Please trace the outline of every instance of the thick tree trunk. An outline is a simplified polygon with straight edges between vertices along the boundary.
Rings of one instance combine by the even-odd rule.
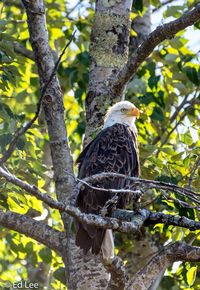
[[[73,172],[73,162],[71,157],[65,123],[64,113],[63,98],[58,79],[55,75],[48,87],[43,100],[43,105],[50,142],[51,155],[54,171],[54,177],[57,196],[58,200],[66,204],[72,192],[74,183]],[[45,8],[43,0],[22,0],[26,10],[28,26],[30,35],[30,40],[33,50],[35,59],[38,69],[41,84],[42,88],[49,80],[55,65],[51,49],[48,42],[48,34],[46,26]],[[71,238],[70,231],[70,222],[71,218],[63,212],[62,217],[65,226],[66,240],[66,247],[63,253],[63,259],[66,266],[66,275],[69,280],[69,276],[71,263],[71,255],[70,242]]]
[[[115,77],[115,74],[121,70],[128,60],[128,50],[130,30],[131,25],[130,16],[132,1],[130,0],[126,0],[106,1],[100,0],[96,2],[96,8],[92,31],[90,48],[91,62],[89,78],[89,84],[86,101],[86,120],[87,118],[85,145],[91,140],[94,133],[99,130],[103,122],[103,118],[108,107],[113,103],[120,100],[121,95],[115,95],[110,89],[110,84]],[[89,290],[100,289],[107,289],[109,280],[109,275],[102,264],[100,256],[94,256],[90,254],[83,257],[83,253],[77,250],[77,254],[74,256],[75,264],[80,266],[77,271],[77,266],[74,268],[71,289],[85,289]]]
[[[96,4],[96,9],[92,31],[90,51],[91,58],[91,62],[89,78],[89,85],[86,100],[86,117],[87,121],[86,134],[86,144],[92,138],[91,135],[102,126],[103,118],[108,107],[115,102],[120,100],[123,94],[117,95],[111,89],[111,85],[116,75],[124,66],[128,60],[129,40],[130,30],[131,26],[130,15],[132,3],[132,0],[122,0],[108,1],[98,0]]]

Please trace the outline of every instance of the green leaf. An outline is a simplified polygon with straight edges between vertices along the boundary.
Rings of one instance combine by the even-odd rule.
[[[56,277],[54,278],[58,280],[65,285],[66,281],[65,273],[65,269],[62,267],[58,268],[53,274],[53,276]]]
[[[33,251],[33,242],[28,242],[25,247],[25,251],[29,256]]]
[[[1,151],[5,149],[6,145],[9,144],[12,139],[12,135],[9,133],[1,135],[0,136],[0,147],[2,150]]]
[[[194,26],[195,28],[200,29],[200,20],[198,21],[194,24]]]
[[[183,159],[181,158],[184,153],[184,152],[185,151],[181,152],[171,157],[172,162],[173,161],[178,161]]]
[[[168,62],[171,63],[175,62],[178,56],[175,54],[165,54],[167,55],[163,58]]]
[[[162,111],[159,107],[155,107],[151,116],[151,117],[153,120],[164,121],[164,115]]]
[[[156,88],[157,88],[158,83],[160,79],[160,76],[151,76],[148,81],[148,84],[151,89]]]
[[[165,17],[170,17],[172,16],[176,18],[180,17],[182,15],[184,7],[184,5],[180,6],[181,5],[174,5],[172,6],[168,6],[164,14]]]
[[[195,84],[196,85],[200,84],[199,83],[198,75],[197,70],[193,67],[187,67],[185,68],[186,70],[186,74],[189,80]]]
[[[88,67],[89,65],[89,53],[85,51],[86,52],[83,52],[77,55],[77,59],[83,64],[84,64],[84,66]]]
[[[183,161],[184,166],[187,167],[189,166],[190,160],[190,156],[188,155]]]
[[[39,251],[39,255],[41,259],[42,259],[44,263],[48,264],[51,263],[52,259],[52,253],[50,249],[46,247],[47,248],[44,248]]]
[[[177,184],[178,182],[177,178],[172,176],[161,175],[155,179],[158,181],[162,181],[168,183]]]
[[[190,132],[189,129],[186,133],[182,134],[181,139],[181,141],[185,143],[186,145],[190,146],[193,142],[193,140]]]
[[[23,150],[26,143],[25,144],[26,138],[25,140],[24,136],[20,138],[19,138],[17,142],[17,145],[16,145],[18,149],[22,151]]]
[[[150,92],[147,92],[144,96],[140,97],[139,98],[140,102],[146,105],[151,104],[149,103],[154,102],[155,98],[154,94]]]
[[[35,151],[35,147],[34,146],[31,142],[27,141],[25,144],[25,147],[28,152],[31,156],[31,157],[36,158],[37,158]]]
[[[187,279],[187,282],[189,286],[192,286],[194,284],[196,277],[197,269],[197,265],[196,267],[192,267],[188,270],[186,275]]]
[[[133,7],[138,11],[142,12],[143,10],[143,0],[134,0],[133,3]]]

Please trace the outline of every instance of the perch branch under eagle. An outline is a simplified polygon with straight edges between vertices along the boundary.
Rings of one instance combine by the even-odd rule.
[[[139,117],[139,110],[131,103],[127,101],[121,101],[109,108],[104,121],[104,127],[94,140],[82,151],[77,161],[79,168],[78,177],[81,179],[96,174],[104,172],[111,172],[120,173],[129,176],[139,176],[139,159],[137,147],[137,130],[135,124],[136,117]],[[110,259],[114,257],[114,244],[112,230],[107,229],[107,230],[83,223],[77,222],[76,244],[86,253],[91,249],[93,254],[98,254],[102,249],[103,257],[106,259]],[[82,212],[88,213],[99,214],[108,201],[112,199],[114,194],[110,192],[101,191],[86,187],[83,187],[80,192],[77,198],[76,204]],[[97,187],[102,187],[108,189],[129,189],[129,181],[120,178],[106,177],[102,183],[97,182],[93,184]],[[119,208],[125,208],[129,202],[127,194],[120,193],[118,197],[116,207]]]

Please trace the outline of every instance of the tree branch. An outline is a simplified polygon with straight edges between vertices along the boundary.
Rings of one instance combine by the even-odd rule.
[[[22,45],[18,43],[14,43],[14,50],[15,52],[20,54],[26,57],[27,58],[28,58],[34,61],[35,60],[34,55],[32,51],[27,49],[27,48]]]
[[[105,217],[100,215],[88,214],[81,212],[78,208],[74,206],[74,202],[70,205],[66,205],[63,203],[55,200],[45,193],[41,193],[37,187],[28,184],[13,175],[4,169],[0,167],[0,176],[4,177],[10,182],[18,186],[23,189],[30,194],[41,200],[51,207],[67,213],[77,219],[78,221],[104,228],[116,230],[122,232],[126,232],[137,233],[142,226],[147,226],[156,224],[161,223],[169,225],[173,225],[190,229],[191,231],[195,230],[200,229],[200,222],[195,221],[184,217],[169,215],[162,213],[154,213],[149,210],[145,209],[138,210],[137,212],[117,209],[112,212],[111,217]],[[168,191],[171,186],[174,191],[174,185],[169,184],[155,181],[156,184],[162,187],[165,186]],[[75,188],[75,195],[76,197],[82,185],[82,182],[79,182]],[[144,181],[148,183],[153,181],[145,180],[137,178],[132,178],[138,182],[138,180],[141,187],[141,181]],[[129,177],[119,174],[110,173],[109,175],[122,177],[129,178]],[[103,176],[103,177],[108,176],[108,173],[104,174],[100,174],[96,175],[96,179]],[[95,178],[95,176],[85,178],[88,179]],[[177,191],[178,186],[175,185]],[[186,189],[182,189],[184,190],[189,191]],[[131,181],[133,179],[130,177]]]
[[[64,204],[66,204],[73,190],[74,184],[73,160],[71,155],[66,128],[65,119],[63,97],[58,79],[56,75],[55,64],[51,48],[50,48],[49,43],[46,20],[44,0],[22,0],[26,11],[28,28],[30,37],[30,41],[34,54],[37,66],[42,90],[51,78],[53,74],[52,80],[49,85],[42,102],[48,131],[50,147],[54,173],[54,177],[57,199]],[[72,238],[71,233],[71,224],[70,217],[63,212],[61,214],[65,229],[66,235],[66,242],[65,253],[63,253],[63,260],[65,264],[65,271],[67,279],[70,279],[70,272],[73,266],[73,261],[72,256],[74,247],[71,246],[71,242]],[[65,171],[66,169],[71,173],[70,177],[66,175]]]
[[[0,209],[0,225],[11,230],[13,230],[25,235],[39,242],[60,253],[62,252],[62,241],[64,237],[64,233],[60,232],[59,231],[52,228],[45,223],[40,221],[37,221],[33,219],[26,215],[22,215],[11,211],[4,212]]]
[[[127,63],[124,67],[118,74],[115,79],[112,85],[112,90],[119,96],[124,87],[127,83],[135,74],[138,68],[141,64],[152,52],[156,46],[164,40],[167,39],[173,38],[176,33],[184,29],[189,26],[193,25],[194,23],[200,19],[200,3],[195,8],[182,15],[181,17],[175,20],[161,26],[159,26],[151,33],[149,35],[146,40],[142,42],[142,43],[134,53],[130,55],[129,59]]]
[[[112,173],[108,172],[110,173],[101,173],[94,175],[88,177],[84,179],[84,182],[86,182],[91,185],[92,184],[97,181],[102,181],[104,178],[109,177],[113,177],[120,178],[131,181],[130,188],[135,188],[139,187],[140,191],[144,191],[145,190],[154,188],[158,190],[163,190],[173,192],[185,197],[200,205],[200,201],[196,198],[200,196],[200,195],[190,189],[180,187],[174,184],[167,183],[159,181],[143,179],[142,178],[132,177],[121,174],[116,173]],[[76,186],[74,190],[74,192],[71,198],[71,204],[74,205],[78,194],[80,189],[82,185],[82,182],[79,182]]]
[[[161,212],[155,212],[149,211],[149,215],[147,219],[145,220],[144,225],[144,226],[148,226],[153,225],[160,223],[167,225],[172,225],[189,229],[191,231],[199,230],[200,228],[200,222],[198,221],[192,220],[183,216],[181,216],[165,214]]]
[[[140,290],[144,290],[149,289],[154,282],[162,271],[163,271],[172,264],[177,261],[185,261],[196,262],[200,261],[200,247],[191,246],[183,242],[177,242],[170,245],[165,248],[154,256],[148,264],[144,268],[137,272],[133,278],[128,284],[126,288],[128,290],[133,290],[135,289]]]

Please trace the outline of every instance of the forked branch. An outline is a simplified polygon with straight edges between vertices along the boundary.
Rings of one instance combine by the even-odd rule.
[[[184,14],[179,18],[166,24],[159,26],[146,38],[132,55],[130,55],[128,62],[116,77],[112,85],[112,89],[117,95],[121,95],[122,91],[123,91],[124,87],[128,82],[135,74],[137,70],[141,64],[153,51],[155,47],[163,41],[167,39],[173,38],[175,34],[187,27],[192,25],[200,19],[200,4],[197,4],[195,8],[189,11]]]

